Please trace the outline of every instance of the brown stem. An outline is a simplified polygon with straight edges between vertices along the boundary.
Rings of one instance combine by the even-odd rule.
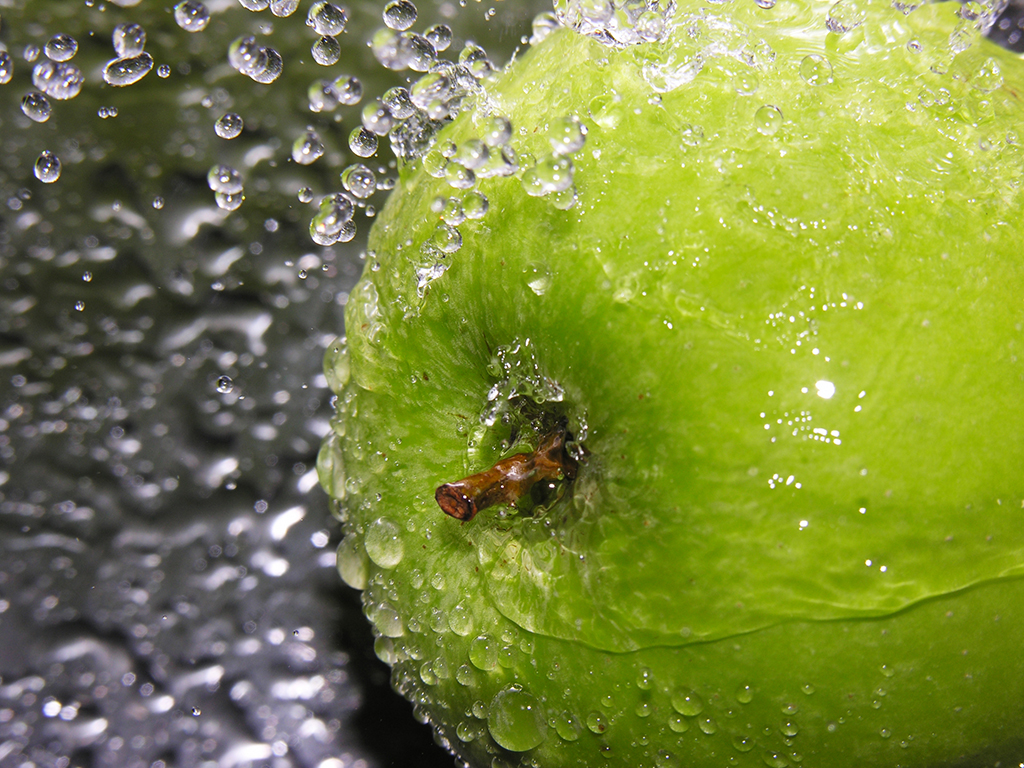
[[[456,482],[443,485],[436,490],[435,498],[441,509],[450,516],[463,521],[471,520],[480,510],[499,504],[513,504],[528,493],[535,483],[546,480],[575,479],[578,463],[565,451],[565,441],[567,434],[564,428],[558,428],[543,438],[535,452],[518,454],[502,460],[489,469]]]

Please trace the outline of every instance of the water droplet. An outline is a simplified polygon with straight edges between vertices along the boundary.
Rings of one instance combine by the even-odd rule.
[[[801,691],[806,695],[810,695],[814,694],[815,690],[815,685],[808,683],[802,686]]]
[[[404,546],[398,526],[386,518],[381,517],[371,523],[365,535],[364,546],[367,554],[373,562],[382,568],[389,569],[395,567],[402,560],[404,553]]]
[[[420,677],[425,685],[432,686],[437,684],[437,677],[433,670],[433,660],[427,660],[421,666],[419,672]]]
[[[322,1],[314,4],[310,9],[307,16],[307,25],[313,28],[316,33],[323,36],[336,36],[344,30],[348,20],[348,11],[327,1]]]
[[[161,79],[165,79],[169,77],[171,73],[171,69],[169,65],[163,64],[158,66],[157,70],[157,74]]]
[[[530,196],[543,196],[567,190],[573,185],[573,163],[568,157],[551,156],[543,159],[523,174],[522,179],[523,188]]]
[[[363,164],[354,164],[344,169],[341,174],[341,183],[346,190],[359,199],[365,199],[371,196],[376,190],[376,177],[372,170]]]
[[[589,730],[594,733],[599,734],[606,732],[608,727],[608,722],[606,717],[598,711],[591,711],[587,716],[586,723]]]
[[[247,10],[254,12],[262,11],[268,8],[270,0],[239,0],[240,5]]]
[[[804,81],[813,86],[817,86],[833,82],[833,68],[827,57],[819,54],[809,54],[802,59],[800,65],[800,75]]]
[[[32,120],[38,123],[46,122],[50,117],[52,113],[52,107],[49,101],[44,94],[38,91],[32,91],[24,96],[21,103],[21,108],[24,114]]]
[[[320,158],[324,153],[325,149],[324,145],[317,132],[310,127],[307,127],[306,131],[294,140],[292,147],[292,157],[295,162],[300,165],[310,165]]]
[[[680,691],[673,694],[671,700],[672,707],[679,713],[688,717],[694,717],[698,715],[703,711],[704,703],[700,696],[695,691]]]
[[[476,674],[470,666],[463,664],[456,671],[455,677],[457,682],[461,685],[467,687],[474,687],[477,683],[477,678]]]
[[[886,728],[882,728],[879,732],[882,739],[886,739],[890,738],[891,734],[890,729]]]
[[[361,120],[364,127],[368,130],[380,136],[386,135],[394,125],[394,119],[390,113],[381,101],[375,100],[365,104],[361,113]]]
[[[713,735],[717,733],[718,727],[716,721],[710,717],[703,717],[698,720],[698,726],[702,732],[708,735]]]
[[[487,635],[480,635],[473,640],[470,646],[469,657],[472,664],[479,669],[485,671],[490,671],[496,669],[498,665],[498,644],[496,640]]]
[[[673,754],[667,750],[662,749],[657,752],[655,759],[655,765],[659,768],[671,768],[677,764]]]
[[[652,670],[646,667],[642,667],[638,672],[637,681],[637,686],[642,690],[648,690],[653,686],[654,678]]]
[[[311,52],[314,61],[321,66],[331,66],[339,61],[341,53],[341,46],[339,42],[335,37],[329,36],[322,36],[312,45]]]
[[[356,155],[364,158],[372,156],[376,152],[378,145],[378,136],[361,126],[352,130],[349,136],[349,146],[352,152]]]
[[[283,60],[280,54],[274,49],[270,47],[263,48],[263,55],[259,57],[259,61],[262,62],[262,66],[255,69],[255,71],[248,73],[251,79],[262,84],[270,84],[277,80],[283,70]]]
[[[382,601],[381,603],[368,607],[369,619],[383,636],[394,638],[404,635],[405,629],[401,618],[396,609],[387,601]]]
[[[468,743],[478,738],[483,734],[479,724],[468,721],[461,721],[456,728],[456,735],[463,743]]]
[[[838,35],[843,35],[862,25],[866,18],[865,12],[856,0],[840,0],[829,9],[826,21],[826,25],[829,31]]]
[[[354,226],[351,221],[353,213],[353,205],[351,200],[343,194],[339,193],[325,197],[321,200],[318,211],[310,223],[310,235],[317,244],[327,246],[339,241],[346,241],[345,237],[350,228],[354,236]]]
[[[82,280],[85,282],[91,282],[93,277],[93,274],[89,271],[85,271],[82,276]]]
[[[436,52],[444,52],[450,45],[453,37],[451,28],[443,24],[436,24],[426,30],[425,35],[427,39],[433,46]]]
[[[107,63],[103,73],[103,80],[112,86],[123,87],[131,85],[139,81],[150,72],[154,64],[153,57],[149,53],[143,52],[135,56],[116,59]]]
[[[587,131],[586,127],[574,116],[555,119],[548,130],[548,140],[552,148],[553,154],[557,156],[571,154],[580,150],[585,142]]]
[[[487,724],[491,736],[498,745],[510,751],[521,752],[532,749],[543,743],[547,735],[547,727],[540,704],[535,697],[524,691],[517,685],[510,685],[495,695],[490,705]]]
[[[489,208],[489,202],[487,198],[483,193],[477,191],[473,191],[466,194],[462,201],[462,207],[466,218],[475,220],[482,219],[486,214]]]
[[[799,710],[798,704],[793,703],[787,703],[782,706],[781,711],[783,714],[791,716],[797,714]]]
[[[45,45],[44,49],[47,57],[56,62],[62,62],[67,61],[74,57],[78,49],[77,41],[69,35],[59,33],[50,38]]]
[[[680,714],[675,714],[669,716],[668,724],[672,732],[681,733],[688,731],[690,727],[688,720]]]
[[[313,190],[309,187],[301,187],[297,194],[297,199],[301,202],[305,204],[311,202],[313,198]]]
[[[762,761],[770,768],[786,768],[789,764],[787,758],[781,753],[773,751],[767,751],[762,754]]]
[[[753,739],[739,734],[737,734],[732,737],[733,748],[742,753],[750,752],[754,748],[755,744]]]
[[[444,177],[449,186],[455,189],[471,189],[476,183],[476,175],[473,171],[458,163],[454,162],[450,162],[445,166],[444,173]]]
[[[751,702],[753,698],[753,691],[750,685],[742,685],[736,692],[735,696],[737,701],[742,704],[747,704]]]
[[[201,710],[197,707],[192,707],[191,710],[191,714],[194,716],[200,716],[201,714]]]
[[[34,86],[50,97],[57,100],[67,100],[76,97],[81,90],[84,80],[84,76],[79,68],[69,63],[60,63],[45,59],[33,68],[32,78]]]
[[[799,732],[799,728],[797,724],[791,721],[784,721],[780,727],[780,731],[784,736],[792,738],[796,736]]]
[[[777,0],[756,0],[757,7],[767,10],[774,8]]]
[[[409,0],[393,0],[386,5],[383,14],[383,19],[385,24],[390,28],[394,30],[403,31],[408,29],[416,22],[417,16],[417,10],[415,5]]]
[[[344,105],[355,105],[361,100],[363,93],[363,88],[361,83],[358,78],[348,75],[342,75],[333,80],[333,90],[339,102]]]
[[[448,616],[448,620],[449,626],[454,633],[460,636],[467,636],[472,632],[474,623],[472,614],[465,604],[461,602],[449,611]]]
[[[211,167],[207,175],[208,184],[211,190],[228,195],[241,193],[243,189],[241,174],[235,169],[229,166],[221,164],[218,164]]]
[[[216,386],[216,391],[222,394],[230,393],[233,389],[233,381],[228,375],[222,375],[217,379]]]
[[[146,32],[141,25],[134,23],[120,23],[114,29],[112,35],[112,44],[117,57],[124,58],[136,56],[143,52],[146,42]]]
[[[366,588],[368,581],[368,562],[366,554],[356,536],[348,535],[342,541],[338,548],[337,555],[337,566],[340,576],[346,584],[355,589],[362,590]]]
[[[174,15],[176,23],[184,30],[193,33],[201,31],[206,27],[210,19],[209,11],[203,3],[198,0],[183,0],[174,6]]]
[[[550,726],[555,729],[556,733],[562,740],[570,742],[575,742],[579,737],[582,731],[582,727],[576,717],[566,710],[554,716],[550,722]]]
[[[240,115],[228,112],[216,120],[214,127],[215,132],[220,138],[227,139],[232,139],[237,137],[242,132],[244,125],[243,120]]]
[[[653,714],[654,708],[650,702],[647,701],[637,702],[634,711],[638,717],[645,718]]]
[[[74,309],[79,312],[84,311],[85,307],[85,302],[82,300],[77,300],[74,305]]]
[[[549,270],[545,265],[538,263],[531,263],[525,269],[527,284],[531,291],[538,296],[543,296],[551,286],[552,278]]]
[[[292,15],[297,9],[299,4],[299,0],[271,0],[270,5],[271,12],[275,17],[284,18]]]
[[[999,64],[992,58],[988,58],[973,75],[970,80],[971,86],[983,93],[989,93],[1001,87],[1003,83],[1003,78]]]
[[[6,84],[13,78],[13,59],[7,50],[0,50],[0,84]]]
[[[374,645],[374,651],[378,658],[387,665],[392,666],[398,661],[398,656],[395,650],[392,638],[381,636],[376,638]]]
[[[232,194],[221,192],[215,192],[214,197],[216,205],[223,210],[232,211],[237,210],[244,201],[244,195],[240,192]]]
[[[34,163],[33,171],[36,178],[40,181],[47,184],[56,182],[59,178],[61,173],[61,161],[54,153],[48,150],[43,150]]]
[[[764,105],[755,112],[754,121],[756,130],[763,135],[768,136],[774,135],[779,129],[783,122],[783,117],[781,112],[775,105]]]

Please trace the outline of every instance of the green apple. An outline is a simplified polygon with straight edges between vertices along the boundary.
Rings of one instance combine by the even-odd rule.
[[[338,565],[346,582],[359,589],[395,685],[450,749],[473,766],[933,766],[1019,760],[1024,751],[1024,379],[1024,261],[1021,250],[1024,156],[1015,132],[1024,116],[1024,64],[980,37],[985,8],[950,3],[899,10],[884,2],[786,0],[769,9],[747,2],[702,5],[684,0],[665,14],[593,24],[577,4],[561,10],[578,28],[553,31],[489,84],[438,137],[437,150],[406,166],[371,235],[367,268],[346,306],[346,338],[331,346],[325,368],[338,395],[336,416],[318,465],[346,527]]]

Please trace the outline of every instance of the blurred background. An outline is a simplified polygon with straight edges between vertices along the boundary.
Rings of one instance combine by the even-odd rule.
[[[364,265],[366,233],[395,175],[395,161],[377,98],[420,77],[425,39],[441,59],[457,61],[470,40],[500,67],[529,39],[536,14],[552,11],[549,0],[461,1],[337,2],[333,9],[309,0],[116,0],[0,0],[0,766],[299,767],[451,766],[452,761],[391,688],[355,593],[342,585],[334,567],[339,531],[316,480],[315,457],[331,413],[331,393],[320,367],[324,349],[343,329],[343,306]],[[1001,44],[1023,52],[1021,7],[1010,5],[988,33]],[[342,192],[355,212],[350,222],[321,217],[316,244],[309,230],[322,198]],[[376,153],[366,132],[349,139],[364,124],[381,132]]]

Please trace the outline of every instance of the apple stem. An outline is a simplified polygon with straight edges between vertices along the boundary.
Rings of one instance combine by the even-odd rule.
[[[435,499],[440,507],[447,515],[462,521],[469,521],[481,510],[499,504],[513,504],[528,493],[537,482],[548,480],[574,479],[578,468],[577,461],[566,452],[565,445],[568,434],[562,425],[544,437],[533,453],[521,453],[501,460],[489,469],[453,483],[444,484],[436,490]]]

